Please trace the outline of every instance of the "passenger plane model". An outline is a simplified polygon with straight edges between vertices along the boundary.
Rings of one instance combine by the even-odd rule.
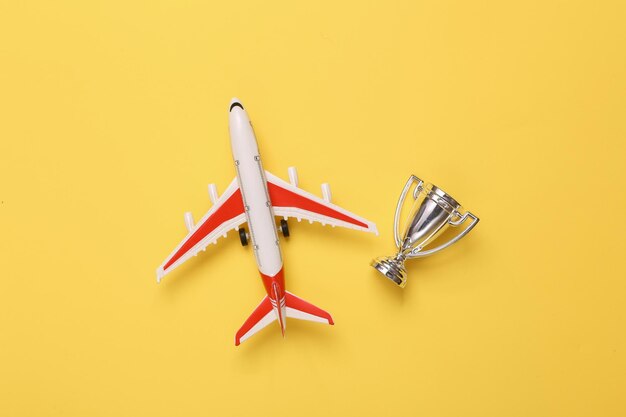
[[[289,183],[264,170],[262,164],[255,135],[247,113],[238,99],[232,99],[229,110],[229,124],[232,152],[237,176],[219,198],[214,184],[209,184],[209,194],[213,206],[199,222],[195,225],[191,213],[185,213],[185,223],[189,233],[157,270],[157,281],[178,266],[232,230],[238,230],[242,245],[246,246],[250,237],[258,267],[267,295],[235,335],[235,344],[238,345],[272,322],[277,320],[284,336],[287,317],[324,323],[334,324],[330,314],[290,293],[285,290],[284,270],[278,235],[279,228],[284,237],[290,236],[286,219],[292,217],[337,226],[377,233],[375,224],[330,203],[330,189],[327,183],[322,185],[323,199],[299,189],[296,168],[289,168]],[[277,229],[276,216],[282,218]],[[249,234],[241,226],[246,222]]]

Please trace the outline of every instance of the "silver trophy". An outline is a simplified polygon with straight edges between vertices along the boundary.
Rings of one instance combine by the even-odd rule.
[[[398,252],[395,256],[375,258],[370,264],[381,273],[402,288],[406,285],[407,274],[404,264],[405,260],[431,255],[444,249],[456,242],[466,235],[475,227],[479,220],[476,216],[468,211],[464,211],[458,202],[445,192],[433,184],[425,183],[413,174],[407,182],[401,194],[396,208],[394,220],[394,237]],[[417,184],[412,192],[414,201],[408,217],[404,232],[400,238],[399,220],[406,197],[413,184]],[[436,247],[428,247],[450,227],[457,227],[467,224],[463,229],[452,238]],[[472,221],[467,223],[468,218]]]

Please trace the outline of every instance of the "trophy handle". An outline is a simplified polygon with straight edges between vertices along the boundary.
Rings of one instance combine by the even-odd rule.
[[[466,228],[459,234],[449,241],[435,248],[429,250],[423,251],[416,251],[414,250],[410,252],[407,258],[411,258],[424,257],[433,254],[450,246],[459,240],[470,232],[476,225],[480,219],[468,211],[463,214],[462,216],[455,212],[459,219],[454,222],[451,218],[448,223],[452,226],[456,227],[464,223],[470,217],[472,221],[467,228]]]
[[[416,200],[423,183],[423,181],[415,175],[411,175],[404,187],[401,194],[399,199],[397,205],[394,218],[394,237],[396,245],[399,250],[402,246],[402,242],[400,238],[399,222],[400,214],[402,208],[407,194],[411,186],[414,182],[418,184],[417,185],[413,193],[414,200],[415,198]]]

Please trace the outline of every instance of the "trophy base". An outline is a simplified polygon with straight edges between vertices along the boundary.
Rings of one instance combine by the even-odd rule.
[[[380,257],[373,260],[370,265],[380,272],[384,276],[392,281],[400,287],[404,288],[406,284],[407,274],[406,270],[404,266],[404,261],[400,260],[395,257]]]

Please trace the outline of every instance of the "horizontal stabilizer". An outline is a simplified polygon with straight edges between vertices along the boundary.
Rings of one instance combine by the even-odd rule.
[[[287,317],[329,324],[334,325],[333,319],[329,313],[286,291],[286,297]]]
[[[244,323],[237,333],[236,336],[235,344],[238,345],[277,319],[277,318],[270,301],[266,295],[262,301],[250,316]]]
[[[272,307],[272,301],[266,296],[242,326],[236,334],[235,344],[238,345],[267,326],[271,323],[279,319],[279,314],[282,318],[282,313],[276,308]],[[334,325],[333,320],[329,313],[286,291],[285,297],[286,311],[286,317],[323,323]],[[280,319],[281,322],[284,327],[284,319]]]

